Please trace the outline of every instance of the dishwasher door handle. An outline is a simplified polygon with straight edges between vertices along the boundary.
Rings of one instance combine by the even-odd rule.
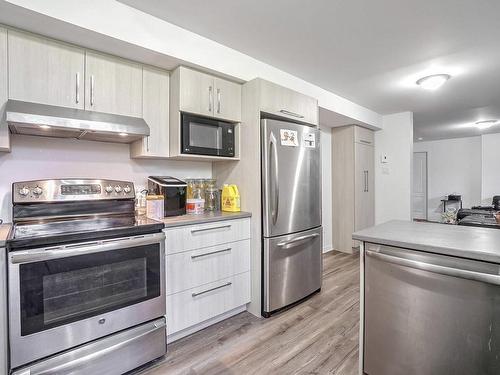
[[[477,281],[495,285],[500,285],[500,275],[496,275],[457,268],[448,267],[430,263],[408,259],[386,254],[379,252],[370,250],[366,250],[364,254],[375,259],[398,265],[412,268],[426,271],[439,274]]]

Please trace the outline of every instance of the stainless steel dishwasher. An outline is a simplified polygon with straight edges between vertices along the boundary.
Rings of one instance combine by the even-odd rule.
[[[373,244],[365,244],[364,372],[369,375],[500,375],[500,265],[496,264]]]

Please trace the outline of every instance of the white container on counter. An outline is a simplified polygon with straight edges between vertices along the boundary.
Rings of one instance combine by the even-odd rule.
[[[203,199],[187,199],[186,202],[186,213],[189,214],[203,214],[204,212],[205,200]]]
[[[148,218],[155,219],[163,219],[164,215],[164,196],[162,195],[148,195],[146,198],[146,215]]]

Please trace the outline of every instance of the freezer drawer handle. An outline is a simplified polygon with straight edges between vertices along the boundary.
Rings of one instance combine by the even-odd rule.
[[[213,291],[226,287],[232,285],[232,282],[228,282],[224,284],[213,288],[208,289],[204,291],[195,293],[192,293],[192,296],[193,298],[207,293]]]
[[[319,234],[317,233],[312,233],[314,234],[303,235],[305,236],[300,236],[288,241],[284,241],[277,244],[278,247],[284,247],[288,245],[291,245],[296,243],[305,241],[319,236]]]
[[[413,260],[398,257],[369,250],[364,251],[367,256],[387,262],[399,265],[417,269],[439,274],[461,278],[497,285],[500,285],[500,276],[496,275],[479,272],[456,268],[452,268],[444,266]]]
[[[219,226],[206,228],[193,229],[192,228],[191,233],[195,233],[199,232],[215,230],[219,229],[230,228],[231,226],[230,224],[228,225]]]
[[[231,251],[231,248],[227,248],[225,249],[219,250],[206,253],[196,255],[192,255],[191,257],[192,259],[196,259],[202,257],[203,257],[220,253],[227,252]]]

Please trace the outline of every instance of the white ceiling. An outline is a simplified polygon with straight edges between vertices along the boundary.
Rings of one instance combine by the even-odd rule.
[[[477,130],[463,125],[490,116],[500,117],[500,12],[500,0],[314,0],[246,0],[192,0],[188,1],[166,0],[119,0],[124,3],[254,57],[382,114],[409,111],[414,111],[415,137],[431,139],[476,135]],[[434,92],[425,91],[413,84],[419,77],[437,72],[449,73],[454,77],[439,90]]]

